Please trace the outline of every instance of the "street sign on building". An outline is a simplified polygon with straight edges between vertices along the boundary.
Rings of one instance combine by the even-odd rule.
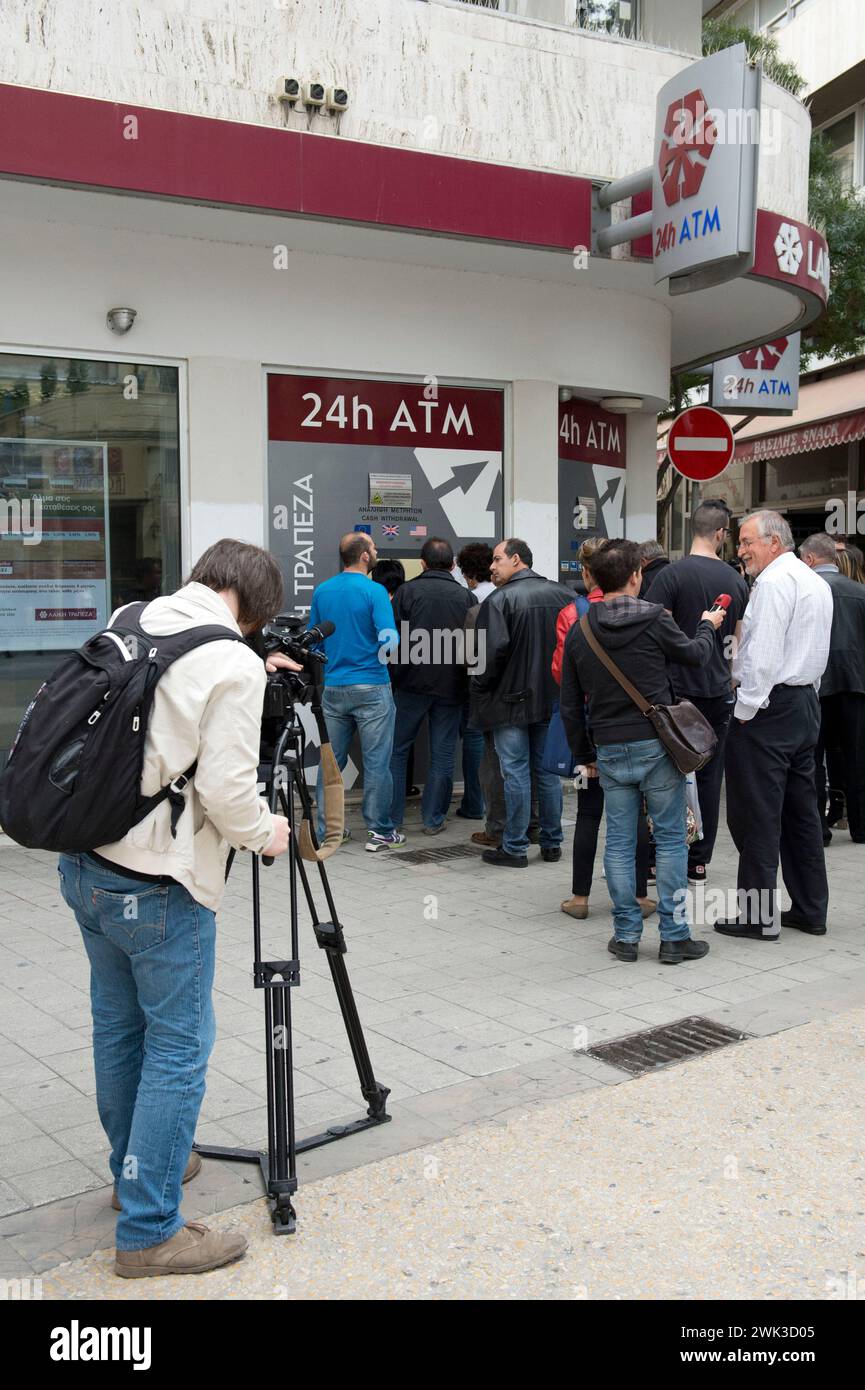
[[[577,556],[581,543],[589,537],[615,537],[623,535],[626,474],[626,423],[623,417],[605,410],[594,401],[573,398],[559,403],[558,490],[560,579],[579,570]]]
[[[652,197],[652,249],[656,284],[667,277],[671,295],[704,288],[747,273],[754,261],[757,173],[760,130],[760,68],[749,61],[744,43],[711,55],[681,71],[662,87],[657,98]]]
[[[719,360],[713,364],[710,403],[717,409],[732,413],[789,414],[797,408],[798,398],[801,334],[794,333],[745,350],[736,355]]]
[[[703,482],[719,477],[732,461],[735,445],[732,430],[727,421],[715,409],[705,406],[697,406],[684,410],[671,425],[667,441],[667,451],[672,464],[680,474],[692,481]]]

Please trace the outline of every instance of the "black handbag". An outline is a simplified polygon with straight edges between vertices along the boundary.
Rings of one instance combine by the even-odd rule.
[[[580,620],[580,628],[591,649],[650,722],[657,737],[680,772],[686,775],[704,767],[714,755],[718,745],[718,739],[709,721],[689,700],[682,700],[670,705],[651,705],[628,680],[602,647],[590,629],[588,614]]]

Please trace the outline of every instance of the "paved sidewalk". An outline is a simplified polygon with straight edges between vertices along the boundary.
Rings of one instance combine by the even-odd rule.
[[[301,1170],[306,1180],[458,1132],[500,1109],[503,1095],[541,1101],[622,1078],[584,1056],[593,1043],[693,1014],[707,1015],[755,1034],[768,1034],[854,1007],[865,998],[865,921],[861,893],[865,852],[842,831],[827,852],[831,884],[830,934],[821,939],[786,930],[779,945],[731,941],[699,925],[694,934],[712,939],[709,959],[672,969],[657,963],[657,918],[648,921],[639,965],[623,966],[606,953],[610,924],[605,883],[595,879],[592,916],[580,924],[560,914],[558,902],[569,894],[569,825],[562,863],[544,864],[533,849],[527,871],[497,870],[482,864],[479,850],[452,861],[411,866],[399,851],[369,856],[358,839],[328,863],[349,946],[347,961],[376,1074],[391,1090],[395,1123],[310,1156]],[[105,1238],[106,1144],[95,1111],[87,969],[77,925],[59,898],[54,856],[6,845],[0,858],[0,1273],[37,1271],[97,1247]],[[255,1147],[265,1139],[263,1016],[260,996],[252,989],[248,866],[237,864],[219,921],[216,999],[219,1031],[198,1138],[204,1142]],[[361,1116],[363,1108],[324,954],[317,949],[303,913],[301,930],[302,986],[294,994],[297,1119],[300,1133]],[[210,1164],[205,1211],[224,1210],[255,1194],[251,1169],[229,1164]],[[264,872],[266,955],[285,956],[286,875],[279,864]],[[444,835],[431,839],[420,835],[416,806],[408,817],[409,850],[465,845],[478,823],[454,818]],[[735,886],[735,856],[723,830],[711,871],[710,888]],[[349,822],[361,836],[359,816],[353,808]]]
[[[127,1282],[114,1277],[110,1250],[55,1269],[43,1277],[44,1298],[155,1299],[712,1299],[778,1300],[865,1297],[865,1241],[862,1218],[865,1020],[863,1010],[742,1044],[655,1074],[537,1108],[503,1114],[501,1122],[304,1187],[298,1198],[299,1226],[294,1237],[273,1237],[262,1200],[234,1209],[211,1224],[245,1232],[251,1249],[242,1262],[204,1275]]]

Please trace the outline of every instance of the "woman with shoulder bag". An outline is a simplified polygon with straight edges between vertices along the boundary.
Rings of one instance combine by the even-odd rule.
[[[604,809],[604,795],[596,767],[589,767],[577,780],[577,812],[574,831],[572,858],[572,895],[561,903],[561,911],[577,920],[585,920],[589,915],[589,902],[600,827]],[[603,593],[596,585],[589,567],[590,558],[607,542],[601,537],[585,539],[580,548],[578,557],[587,595],[577,594],[575,604],[561,610],[557,623],[557,644],[552,663],[552,674],[560,685],[565,641],[573,625],[587,613],[590,605],[603,600]],[[656,903],[648,894],[648,875],[650,851],[649,829],[644,811],[641,807],[638,828],[635,872],[636,882],[636,898],[644,919],[655,911]]]
[[[565,641],[562,674],[561,714],[574,758],[587,769],[596,768],[604,795],[607,824],[605,871],[613,905],[614,935],[607,948],[621,961],[637,961],[643,918],[635,897],[635,853],[641,797],[645,796],[655,832],[661,962],[675,964],[707,954],[708,943],[691,940],[687,916],[687,861],[685,777],[667,749],[675,746],[677,710],[667,674],[667,660],[695,666],[708,663],[724,612],[704,613],[693,640],[687,638],[662,605],[638,600],[641,578],[639,547],[632,541],[611,541],[592,556],[592,573],[604,599],[592,606],[582,623],[573,625]],[[701,717],[682,702],[684,715]],[[588,700],[588,729],[583,715]]]

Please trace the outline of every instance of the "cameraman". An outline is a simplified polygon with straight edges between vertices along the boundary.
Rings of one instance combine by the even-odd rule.
[[[146,734],[141,789],[148,797],[197,760],[197,769],[183,791],[185,806],[172,836],[170,803],[163,802],[123,838],[94,852],[60,856],[61,892],[80,925],[90,963],[97,1104],[102,1125],[111,1144],[110,1166],[116,1182],[112,1202],[118,1210],[115,1273],[126,1278],[202,1272],[242,1257],[246,1238],[184,1222],[180,1213],[181,1185],[200,1169],[201,1159],[191,1152],[215,1030],[212,990],[215,962],[215,913],[222,899],[229,846],[277,857],[288,848],[288,820],[270,812],[257,790],[265,668],[248,644],[228,640],[199,647],[174,661],[157,685]],[[224,538],[201,555],[186,586],[147,605],[140,625],[153,636],[166,636],[199,625],[218,625],[248,637],[278,613],[283,597],[283,577],[275,560],[260,548]],[[268,658],[268,669],[301,669],[281,654]]]

